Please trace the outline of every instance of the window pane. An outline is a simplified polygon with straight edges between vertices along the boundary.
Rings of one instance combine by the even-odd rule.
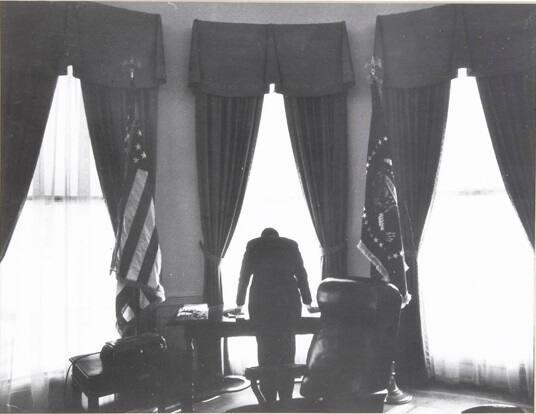
[[[115,289],[115,280],[109,273],[109,268],[114,239],[109,217],[104,201],[96,200],[53,202],[45,200],[28,200],[25,204],[6,255],[0,266],[0,380],[7,378],[20,379],[57,370],[63,370],[69,357],[79,354],[99,351],[105,341],[116,338],[114,305]]]
[[[83,101],[80,80],[72,76],[72,70],[69,66],[69,73],[63,77],[59,75],[45,131],[39,157],[29,193],[31,197],[49,197],[53,196],[68,197],[102,197],[102,193],[98,179],[95,163],[90,141]]]
[[[504,192],[504,188],[487,129],[485,117],[480,101],[475,79],[464,75],[451,82],[451,92],[445,139],[442,153],[440,173],[436,190],[438,194],[446,192],[480,192],[499,191]],[[462,75],[466,71],[460,71]]]
[[[522,226],[504,188],[487,129],[475,81],[471,78],[461,78],[453,81],[447,127],[435,197],[427,222],[419,256],[419,272],[425,340],[430,356],[430,368],[433,375],[440,380],[457,383],[466,382],[515,390],[523,386],[519,370],[523,364],[532,376],[533,286],[533,251]]]
[[[115,281],[109,271],[114,239],[110,218],[96,178],[96,168],[90,148],[89,138],[79,80],[69,75],[59,77],[43,141],[39,163],[33,178],[33,187],[24,206],[5,257],[0,266],[0,386],[8,384],[14,392],[16,384],[26,384],[31,381],[33,398],[38,400],[45,397],[48,380],[67,366],[69,357],[84,353],[99,351],[105,341],[116,338],[114,301],[115,297]],[[43,385],[36,391],[36,383]],[[60,196],[60,200],[49,197]]]
[[[308,275],[311,292],[314,298],[320,279],[320,254],[319,243],[313,226],[299,179],[288,132],[282,95],[272,93],[265,95],[262,115],[256,147],[241,213],[231,244],[221,265],[224,302],[226,307],[234,307],[240,269],[243,255],[248,241],[259,236],[264,228],[271,227],[277,229],[280,235],[295,240],[298,244]],[[236,345],[231,347],[230,358],[235,372],[243,372],[243,368],[257,364],[255,339],[248,340],[231,338],[229,342]],[[297,340],[297,361],[304,361],[310,338]]]

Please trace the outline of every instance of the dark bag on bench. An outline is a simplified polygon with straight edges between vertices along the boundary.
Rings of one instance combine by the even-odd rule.
[[[162,357],[167,349],[167,345],[165,339],[161,336],[155,333],[147,333],[136,336],[127,337],[112,341],[106,342],[101,351],[100,356],[102,363],[103,371],[125,372],[126,371],[137,371],[148,366],[155,367],[164,359]]]

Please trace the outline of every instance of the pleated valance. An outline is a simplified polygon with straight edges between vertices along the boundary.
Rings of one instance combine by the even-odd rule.
[[[64,74],[65,70],[61,67],[65,49],[64,35],[65,31],[66,3],[58,2],[6,2],[1,5],[0,9],[1,17],[1,49],[2,57],[1,64],[13,68],[17,71],[36,71],[49,74]]]
[[[130,67],[135,68],[135,87],[154,87],[165,81],[164,57],[160,16],[87,2],[70,3],[66,2],[10,2],[2,4],[2,64],[12,65],[19,70],[65,74],[67,65],[73,65],[75,75],[85,81],[110,86],[126,87],[130,85]]]
[[[83,3],[75,6],[72,30],[74,31],[73,44],[75,51],[74,72],[76,76],[89,82],[124,87],[129,86],[129,67],[132,63],[136,70],[135,83],[137,87],[151,87],[165,82],[165,69],[161,21],[160,15],[143,13],[92,3]]]
[[[486,76],[517,72],[535,66],[536,5],[525,4],[509,5],[455,5],[451,4],[412,12],[381,16],[377,18],[375,46],[375,56],[381,60],[383,73],[383,87],[411,88],[435,83],[454,78],[459,67],[467,67],[471,75]]]
[[[267,92],[271,83],[275,83],[276,91],[287,95],[304,96],[317,96],[337,93],[345,90],[353,84],[354,78],[345,23],[306,24],[290,25],[262,24],[243,24],[201,21],[196,19],[193,24],[190,64],[190,86],[196,90],[204,93],[223,96],[258,96]]]

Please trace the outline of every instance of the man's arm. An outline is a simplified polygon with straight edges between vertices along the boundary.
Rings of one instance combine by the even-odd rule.
[[[311,295],[308,282],[306,270],[303,265],[303,261],[297,244],[295,244],[296,252],[297,264],[296,268],[295,275],[297,279],[298,287],[301,295],[302,301],[305,305],[310,305],[312,301]]]
[[[250,254],[250,246],[248,243],[243,259],[240,274],[238,287],[237,292],[236,303],[238,307],[243,306],[245,302],[245,298],[251,275]]]

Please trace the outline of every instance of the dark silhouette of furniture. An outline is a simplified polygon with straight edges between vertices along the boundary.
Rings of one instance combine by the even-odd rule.
[[[91,412],[99,411],[99,398],[107,395],[128,394],[139,397],[148,397],[144,399],[154,400],[159,409],[163,411],[163,396],[162,392],[164,384],[165,362],[165,342],[163,342],[163,349],[151,355],[146,348],[141,352],[146,351],[143,358],[134,358],[132,350],[127,351],[129,355],[125,355],[126,363],[118,365],[110,364],[103,364],[102,353],[75,356],[69,359],[72,364],[72,385],[77,401],[81,403],[81,392],[86,395],[88,402],[87,410]]]
[[[364,278],[347,278],[343,279],[327,278],[320,284],[317,294],[317,300],[321,313],[320,329],[314,336],[309,349],[306,367],[302,368],[298,365],[285,365],[271,368],[261,367],[249,368],[246,375],[257,379],[275,370],[280,372],[285,370],[299,374],[301,369],[305,369],[300,391],[303,398],[268,405],[261,394],[258,406],[246,406],[231,410],[231,412],[382,412],[387,387],[391,374],[391,367],[396,351],[396,339],[400,316],[401,296],[396,287],[381,281]],[[256,396],[259,390],[254,390]]]
[[[117,393],[117,388],[113,382],[111,376],[104,374],[100,357],[97,353],[92,355],[82,355],[69,358],[72,365],[72,386],[78,402],[81,402],[81,392],[86,395],[88,402],[87,411],[94,412],[99,410],[99,397]]]
[[[236,379],[230,382],[231,389],[229,390],[228,377],[219,378],[220,386],[216,387],[212,384],[209,388],[219,388],[215,391],[204,392],[203,385],[196,382],[195,367],[196,360],[195,355],[200,343],[207,337],[216,338],[255,336],[257,329],[256,324],[248,318],[238,319],[226,316],[221,306],[209,306],[208,319],[182,319],[178,317],[173,318],[167,323],[168,327],[182,328],[184,332],[185,344],[185,359],[182,373],[184,380],[184,387],[180,391],[181,396],[180,400],[182,412],[191,412],[193,408],[193,402],[201,399],[208,398],[212,395],[244,389],[242,384],[237,384]],[[313,316],[304,316],[296,320],[290,328],[296,334],[309,334],[317,332],[321,324],[320,318]]]
[[[286,374],[295,378],[302,378],[305,374],[307,370],[307,366],[304,364],[287,364],[282,371],[280,366],[264,367],[256,367],[246,368],[244,376],[250,381],[252,390],[261,406],[267,406],[268,404],[267,400],[260,390],[259,384],[262,379],[269,377],[277,377],[277,375],[283,371]]]

